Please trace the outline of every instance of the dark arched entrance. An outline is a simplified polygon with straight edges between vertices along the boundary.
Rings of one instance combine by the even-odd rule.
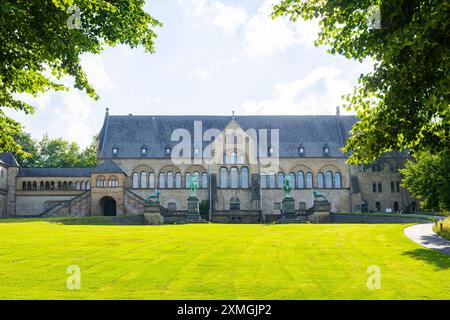
[[[394,212],[398,212],[399,210],[399,205],[397,201],[395,201],[394,204]]]
[[[380,202],[377,201],[375,204],[376,211],[379,212],[381,211],[381,206]]]
[[[100,206],[102,215],[107,216],[116,216],[116,202],[112,197],[106,196],[107,197],[103,197],[100,201]]]

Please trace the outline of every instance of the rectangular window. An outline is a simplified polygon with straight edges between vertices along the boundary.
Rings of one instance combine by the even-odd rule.
[[[117,147],[113,147],[112,149],[112,153],[115,154],[119,153],[118,152],[118,148]]]
[[[305,210],[306,208],[306,203],[304,202],[299,202],[299,210]]]
[[[373,183],[373,191],[374,193],[377,192],[377,187],[376,183]]]
[[[165,148],[165,153],[166,155],[170,155],[171,153],[171,148]]]
[[[400,182],[397,181],[396,184],[396,190],[399,194],[400,190]]]
[[[378,192],[380,192],[381,194],[382,190],[382,184],[380,183],[378,183]]]
[[[147,154],[147,148],[141,148],[141,153],[143,154]]]
[[[281,203],[279,202],[275,202],[274,205],[274,210],[281,210]]]
[[[169,202],[168,205],[168,210],[173,211],[177,210],[176,209],[176,203],[174,202]]]

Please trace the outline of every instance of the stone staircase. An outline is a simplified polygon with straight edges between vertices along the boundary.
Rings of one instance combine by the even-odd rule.
[[[85,215],[89,212],[82,212],[79,210],[73,210],[80,202],[89,200],[90,196],[90,190],[84,192],[70,200],[66,200],[59,202],[53,206],[43,212],[38,216],[43,217],[49,217],[68,216]],[[88,209],[81,211],[87,211],[91,208],[86,208]]]

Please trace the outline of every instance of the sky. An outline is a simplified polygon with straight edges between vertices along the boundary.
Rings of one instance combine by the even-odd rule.
[[[126,115],[131,113],[137,115],[231,115],[234,110],[236,115],[285,115],[336,114],[336,107],[342,103],[341,96],[351,92],[360,74],[372,70],[369,62],[360,63],[327,53],[325,47],[315,47],[313,43],[319,29],[315,22],[299,21],[295,23],[283,18],[273,20],[269,17],[274,0],[152,0],[146,2],[144,9],[164,25],[156,30],[155,54],[146,53],[140,48],[132,50],[124,46],[108,47],[99,55],[83,55],[82,64],[90,81],[100,96],[100,101],[94,101],[83,92],[73,88],[68,92],[48,92],[35,98],[24,96],[25,100],[37,106],[35,114],[8,113],[15,119],[19,120],[33,137],[39,139],[46,133],[52,138],[62,137],[85,147],[100,130],[107,106],[111,115]],[[349,113],[341,108],[341,114]]]

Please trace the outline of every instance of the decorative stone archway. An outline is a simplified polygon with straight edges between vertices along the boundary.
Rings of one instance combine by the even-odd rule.
[[[117,214],[117,205],[115,199],[111,197],[107,196],[104,197],[100,199],[100,204],[101,214],[104,216],[116,216]]]

